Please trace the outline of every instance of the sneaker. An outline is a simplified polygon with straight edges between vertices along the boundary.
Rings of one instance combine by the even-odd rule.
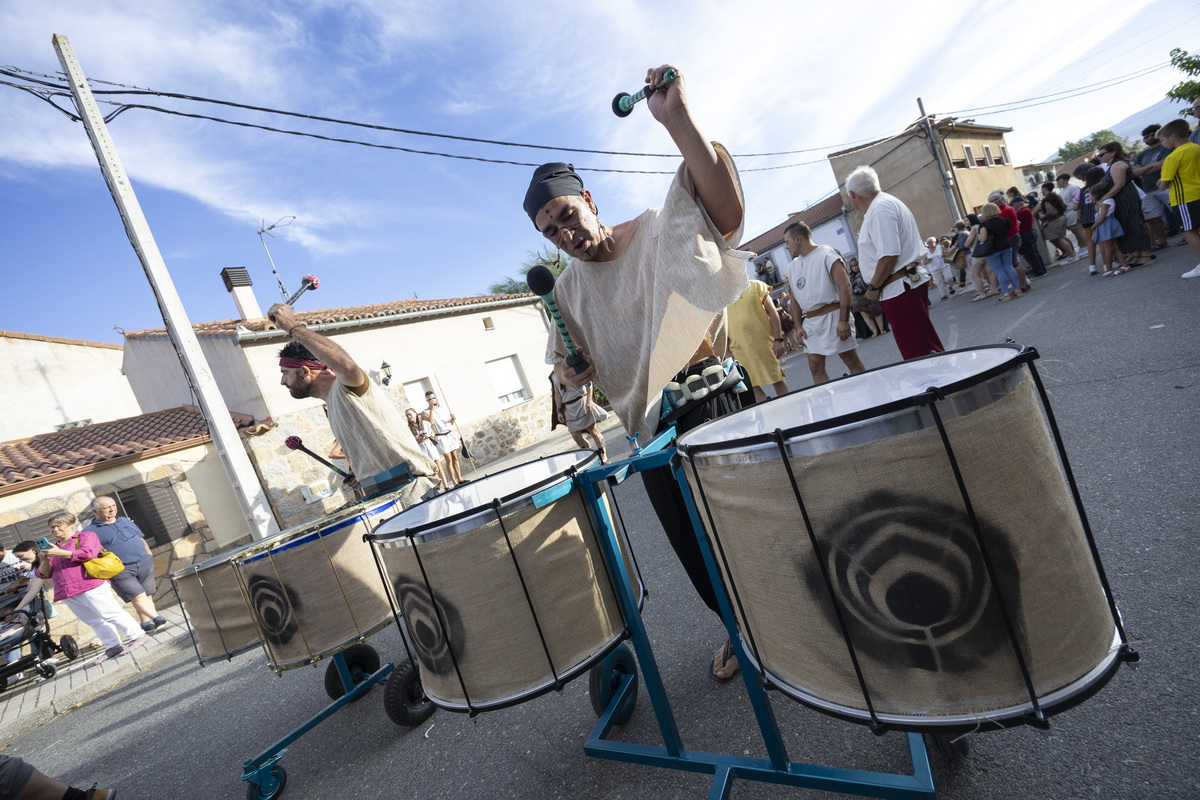
[[[1069,264],[1076,263],[1080,257],[1077,253],[1076,255],[1068,258],[1063,261],[1063,264]]]
[[[1186,279],[1187,278],[1195,278],[1200,277],[1200,265],[1197,265],[1196,267],[1184,273],[1181,277]]]
[[[141,622],[141,628],[144,632],[149,633],[153,631],[156,627],[155,622],[151,621]]]
[[[1005,293],[998,298],[998,302],[1004,302],[1013,299],[1016,295],[1012,293]]]
[[[1019,294],[1023,294],[1029,292],[1031,287],[1027,286],[1019,290]],[[1016,294],[1013,295],[1016,296]]]
[[[160,616],[156,616],[153,620],[153,625],[155,629],[159,628],[164,626],[167,622],[164,617]]]
[[[146,644],[149,639],[145,634],[130,641],[119,650],[120,653],[128,653],[137,649]]]
[[[112,658],[119,656],[124,650],[121,645],[116,645],[116,646],[109,648],[102,654],[96,658],[93,662],[94,665],[98,665]]]
[[[94,784],[85,794],[85,800],[115,800],[117,794],[115,789],[97,789],[98,784]]]

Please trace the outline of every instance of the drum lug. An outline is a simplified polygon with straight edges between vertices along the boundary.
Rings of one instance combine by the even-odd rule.
[[[1141,657],[1139,652],[1131,644],[1125,643],[1120,649],[1119,658],[1131,668],[1135,669],[1140,665]]]

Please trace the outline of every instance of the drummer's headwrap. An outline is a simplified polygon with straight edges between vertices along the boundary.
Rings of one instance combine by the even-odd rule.
[[[306,367],[315,371],[321,371],[327,369],[326,365],[318,360],[308,349],[298,342],[291,341],[279,351],[279,363],[282,368],[297,368]]]
[[[573,165],[561,162],[555,162],[542,165],[536,169],[529,185],[522,207],[536,227],[536,215],[543,205],[553,198],[563,196],[578,196],[583,194],[584,187],[581,179],[574,170]]]
[[[313,360],[299,359],[281,356],[279,359],[280,366],[286,368],[297,368],[306,367],[315,371],[321,371],[327,369],[326,365],[318,361]]]

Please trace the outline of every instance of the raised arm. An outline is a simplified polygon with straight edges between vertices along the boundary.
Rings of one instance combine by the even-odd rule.
[[[358,394],[366,390],[367,378],[365,373],[342,347],[323,335],[309,330],[296,319],[291,306],[277,303],[271,307],[268,313],[278,327],[286,332],[296,341],[303,345],[334,373],[338,381]]]
[[[702,203],[713,223],[724,236],[740,228],[744,211],[738,194],[736,179],[727,163],[720,158],[712,144],[699,131],[687,105],[685,83],[682,73],[676,68],[677,78],[648,99],[648,107],[655,119],[666,128],[683,157]],[[665,65],[647,71],[646,83],[656,87],[660,85],[664,74],[673,67]]]

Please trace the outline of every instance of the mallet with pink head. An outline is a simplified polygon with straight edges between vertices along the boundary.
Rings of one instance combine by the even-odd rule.
[[[350,477],[347,473],[315,453],[304,446],[300,437],[296,436],[289,436],[285,441],[285,446],[290,449],[302,451],[321,463],[328,467],[336,473],[345,477]]]

